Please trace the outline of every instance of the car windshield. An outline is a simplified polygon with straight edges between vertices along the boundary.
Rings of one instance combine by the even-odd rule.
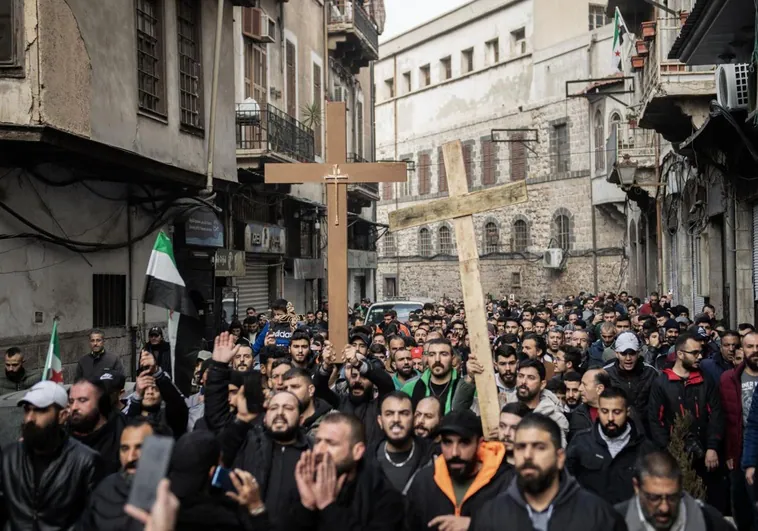
[[[422,309],[423,305],[419,303],[405,302],[400,302],[398,303],[383,303],[372,306],[367,317],[367,323],[372,324],[378,324],[382,322],[384,317],[384,313],[390,310],[396,310],[398,319],[401,322],[407,322],[409,315],[412,311],[417,311]]]

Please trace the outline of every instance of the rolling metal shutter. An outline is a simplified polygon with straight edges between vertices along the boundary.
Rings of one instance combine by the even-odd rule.
[[[237,285],[239,289],[239,312],[242,317],[245,313],[245,309],[249,307],[254,307],[258,313],[267,312],[269,305],[269,271],[268,263],[252,255],[246,255],[246,267],[245,276],[237,278]]]
[[[758,300],[758,204],[753,206],[753,250],[752,248],[753,256],[753,272],[754,294],[754,300]]]

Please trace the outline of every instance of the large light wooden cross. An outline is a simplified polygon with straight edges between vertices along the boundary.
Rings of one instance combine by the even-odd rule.
[[[447,170],[449,198],[437,200],[392,212],[389,216],[390,232],[445,220],[453,219],[457,244],[462,288],[471,350],[485,369],[484,373],[475,377],[480,412],[485,436],[497,428],[499,421],[499,404],[487,324],[483,289],[481,283],[477,242],[472,215],[494,209],[526,202],[527,194],[525,181],[469,193],[461,145],[459,140],[443,145],[444,164]]]
[[[321,183],[327,185],[327,273],[329,312],[329,339],[335,346],[337,357],[341,356],[342,348],[348,341],[348,254],[347,185],[358,183],[404,182],[407,177],[406,163],[346,163],[347,142],[346,137],[346,107],[344,102],[327,103],[326,116],[326,164],[308,163],[284,164],[265,164],[265,182],[290,184]]]

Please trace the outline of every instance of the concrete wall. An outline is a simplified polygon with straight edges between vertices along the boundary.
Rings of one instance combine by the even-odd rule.
[[[603,6],[607,5],[605,1],[576,0],[534,0],[534,22],[533,41],[536,49],[544,49],[565,39],[586,34],[589,27],[589,4]]]
[[[205,173],[216,18],[216,7],[212,2],[202,2],[201,55],[203,86],[205,136],[180,131],[179,85],[176,0],[165,0],[163,35],[167,108],[167,119],[158,119],[138,113],[136,32],[134,3],[117,0],[102,0],[94,4],[87,0],[43,0],[37,2],[24,1],[24,22],[27,44],[25,56],[26,76],[20,79],[0,79],[0,89],[4,102],[0,106],[0,122],[20,124],[42,123],[169,164],[199,173]],[[234,138],[233,55],[221,53],[214,177],[236,181]],[[232,9],[227,4],[222,45],[227,50],[232,48]]]

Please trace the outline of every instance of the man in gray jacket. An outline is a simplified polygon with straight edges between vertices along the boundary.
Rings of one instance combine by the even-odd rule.
[[[16,347],[10,347],[5,354],[5,369],[4,373],[0,373],[0,394],[4,394],[28,389],[41,380],[41,374],[37,371],[27,371],[25,367],[25,357],[22,351]]]

